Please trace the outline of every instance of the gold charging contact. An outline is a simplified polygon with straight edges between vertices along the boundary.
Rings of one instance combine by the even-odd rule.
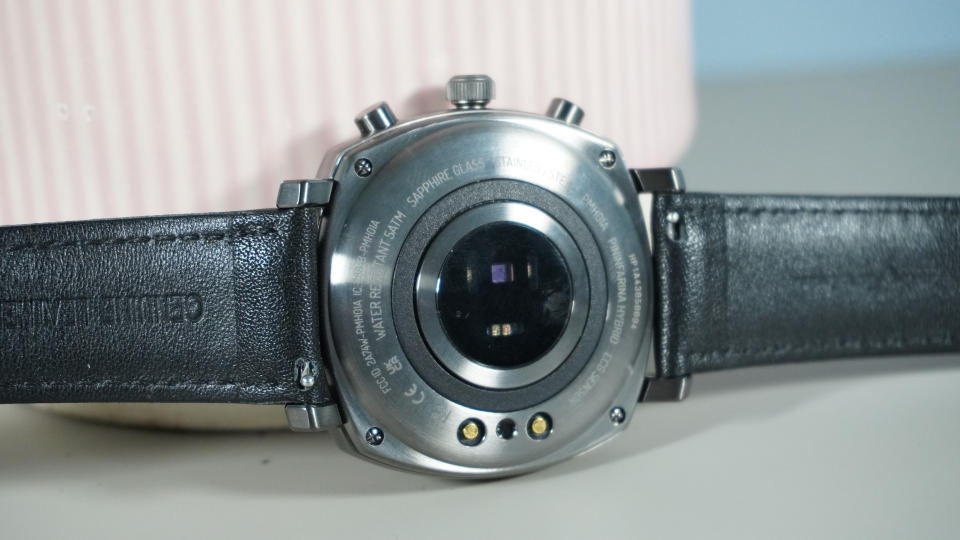
[[[529,436],[534,439],[541,440],[547,438],[550,434],[552,430],[552,420],[548,414],[540,412],[532,416],[527,426],[527,431]]]
[[[470,418],[461,423],[458,429],[457,436],[460,443],[466,446],[475,446],[481,443],[485,436],[485,427],[482,421],[474,418]]]

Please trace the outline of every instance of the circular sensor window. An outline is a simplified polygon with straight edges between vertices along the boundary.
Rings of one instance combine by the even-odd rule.
[[[540,232],[515,223],[499,222],[481,226],[460,239],[447,254],[441,269],[437,287],[437,309],[444,332],[460,353],[477,362],[496,368],[516,368],[535,361],[551,349],[563,333],[571,313],[572,295],[572,281],[562,255],[553,243]]]

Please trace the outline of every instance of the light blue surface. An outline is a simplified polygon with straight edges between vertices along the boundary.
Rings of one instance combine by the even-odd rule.
[[[755,75],[797,72],[924,61],[933,61],[960,57],[960,0],[768,0],[693,0],[696,75],[701,80],[724,79]]]

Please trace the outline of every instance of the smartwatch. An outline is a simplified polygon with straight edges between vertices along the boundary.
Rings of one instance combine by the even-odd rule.
[[[490,109],[495,83],[483,74],[452,77],[445,90],[452,109],[400,122],[384,102],[357,116],[360,137],[328,151],[315,178],[282,182],[275,209],[0,227],[0,403],[149,402],[284,404],[289,425],[296,431],[333,431],[344,449],[380,464],[455,477],[501,477],[531,471],[590,450],[623,431],[641,402],[684,399],[697,372],[797,361],[960,351],[960,198],[740,195],[687,192],[679,169],[629,169],[616,145],[579,127],[585,112],[564,98],[552,100],[545,115]]]

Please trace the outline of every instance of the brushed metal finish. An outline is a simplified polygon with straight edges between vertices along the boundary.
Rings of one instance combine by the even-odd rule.
[[[596,159],[604,150],[619,153],[615,145],[577,127],[533,114],[485,110],[453,110],[393,125],[389,137],[372,137],[349,143],[327,155],[319,175],[337,180],[336,198],[327,217],[329,235],[324,244],[322,292],[328,312],[323,316],[331,366],[347,420],[338,440],[343,447],[363,457],[397,467],[458,477],[491,477],[515,474],[543,467],[591,449],[621,431],[627,423],[614,425],[608,413],[615,406],[632,407],[637,403],[650,350],[652,301],[650,254],[636,192],[621,159],[607,170]],[[464,185],[495,178],[516,179],[551,191],[580,215],[598,242],[608,284],[603,328],[593,357],[569,386],[552,397],[529,408],[506,412],[477,410],[449,400],[425,383],[404,355],[392,326],[391,285],[397,252],[419,216],[435,202]],[[457,427],[470,417],[493,427],[507,417],[524,426],[537,413],[549,413],[554,427],[549,438],[537,441],[523,435],[505,439],[490,436],[481,444],[468,448],[457,440]],[[360,178],[352,164],[362,157],[377,165],[368,177]],[[380,446],[366,444],[366,430],[375,425],[386,434]]]

